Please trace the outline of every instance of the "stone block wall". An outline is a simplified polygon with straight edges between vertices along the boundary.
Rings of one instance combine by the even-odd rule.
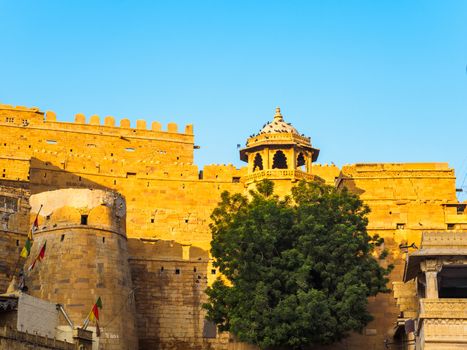
[[[188,246],[183,246],[179,243],[167,241],[157,241],[153,242],[131,239],[129,243],[133,255],[130,259],[136,302],[137,320],[140,349],[175,349],[179,350],[192,349],[200,350],[211,349],[225,349],[228,341],[228,334],[219,334],[214,338],[203,338],[203,329],[205,321],[205,312],[201,307],[203,303],[207,301],[204,291],[208,284],[208,280],[217,274],[210,261],[208,252],[202,249]]]
[[[0,293],[4,293],[15,271],[19,271],[20,265],[19,254],[24,245],[25,240],[29,229],[29,195],[30,197],[29,183],[24,181],[4,180],[0,178],[0,250],[2,253],[0,261]],[[0,160],[0,169],[3,164]],[[19,162],[14,162],[15,165]]]

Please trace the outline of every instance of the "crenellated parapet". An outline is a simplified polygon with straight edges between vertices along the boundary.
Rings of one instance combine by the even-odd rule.
[[[173,134],[174,137],[179,136],[193,136],[193,125],[189,124],[182,129],[175,123],[171,122],[167,124],[166,128],[162,127],[161,123],[157,122],[152,122],[150,126],[143,120],[137,120],[136,125],[132,126],[130,119],[125,118],[120,120],[119,125],[113,116],[105,116],[101,122],[101,117],[97,115],[91,115],[88,119],[84,114],[80,113],[76,114],[72,123],[68,122],[59,121],[55,112],[51,111],[43,112],[37,107],[28,108],[28,107],[0,104],[0,124],[4,124],[12,126],[30,127],[39,126],[49,127],[52,129],[81,130],[89,132],[100,132],[107,131],[113,134],[121,132],[121,135],[147,137],[152,137],[156,134],[164,133],[167,134]]]
[[[122,131],[122,133],[127,133],[129,128],[134,135],[146,136],[151,135],[151,132],[160,133],[165,133],[185,135],[193,135],[193,125],[191,124],[186,125],[183,129],[179,130],[178,124],[171,122],[168,123],[165,130],[160,122],[155,121],[148,125],[146,121],[141,119],[136,120],[136,125],[132,125],[130,119],[126,118],[121,119],[118,125],[116,119],[112,116],[105,116],[101,122],[101,117],[97,115],[91,115],[88,120],[84,114],[78,112],[75,116],[73,124],[81,126],[92,126],[97,127],[101,131],[110,128]],[[58,121],[55,113],[51,111],[47,111],[45,114],[45,123],[62,123],[71,124],[69,123]]]
[[[153,179],[157,178],[198,179],[198,171],[193,164],[194,142],[193,127],[190,123],[181,131],[176,123],[169,123],[163,128],[160,122],[154,122],[149,125],[143,120],[138,120],[134,126],[129,119],[123,119],[118,123],[111,115],[101,119],[97,114],[87,117],[83,114],[76,114],[74,122],[58,121],[55,113],[51,111],[43,112],[36,108],[15,107],[7,105],[0,105],[0,133],[2,137],[0,144],[0,165],[5,162],[4,172],[0,172],[0,177],[27,182],[30,176],[35,183],[48,184],[51,180],[62,185],[63,181],[57,178],[62,173],[69,173],[64,184],[70,187],[81,187],[80,179],[89,176],[103,176],[113,178],[105,180],[105,185],[113,186],[119,183],[121,178]],[[30,173],[27,165],[11,164],[17,160],[32,161]]]

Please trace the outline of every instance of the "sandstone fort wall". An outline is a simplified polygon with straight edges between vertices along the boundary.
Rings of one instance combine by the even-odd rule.
[[[414,310],[413,287],[400,284],[405,256],[399,244],[419,244],[422,231],[466,228],[467,216],[456,200],[454,171],[443,163],[375,164],[358,164],[339,168],[333,165],[313,165],[309,174],[290,169],[279,169],[248,173],[248,167],[237,169],[231,165],[209,165],[200,171],[193,163],[194,141],[193,128],[190,124],[181,130],[171,122],[164,131],[159,123],[147,124],[140,120],[133,129],[128,120],[122,120],[118,127],[114,118],[85,117],[78,114],[73,123],[58,122],[54,113],[22,107],[2,106],[0,112],[0,173],[5,168],[3,179],[22,190],[16,196],[26,203],[30,192],[34,194],[71,188],[93,189],[120,193],[126,202],[126,233],[105,209],[95,209],[97,214],[88,213],[89,225],[84,229],[78,221],[83,213],[73,205],[58,206],[48,215],[42,212],[36,250],[46,238],[54,263],[61,262],[66,268],[60,271],[46,264],[42,265],[32,286],[33,294],[50,300],[57,296],[67,305],[76,319],[84,319],[99,290],[103,278],[106,291],[105,299],[112,299],[110,291],[119,289],[134,290],[136,312],[126,311],[136,321],[136,328],[117,326],[113,334],[128,332],[138,335],[141,349],[233,349],[234,345],[226,334],[217,334],[215,338],[203,337],[205,315],[201,307],[206,297],[203,291],[218,275],[209,253],[211,237],[209,227],[210,215],[224,190],[244,193],[265,175],[274,179],[277,193],[287,195],[297,178],[312,178],[311,172],[331,185],[344,186],[359,195],[371,209],[368,228],[370,233],[382,236],[390,254],[380,262],[384,265],[394,264],[390,287],[395,291],[369,299],[369,307],[375,318],[360,335],[354,335],[331,349],[382,349],[384,339],[391,338],[395,321],[403,311],[407,316]],[[20,220],[6,230],[0,241],[2,251],[14,252],[7,257],[5,267],[0,267],[0,283],[6,284],[6,274],[23,243],[29,225]],[[92,285],[90,296],[86,298],[79,292]],[[113,317],[106,304],[102,318]],[[126,292],[122,292],[111,302],[120,303]],[[17,193],[11,187],[0,187],[4,193]],[[96,270],[95,264],[82,263],[89,259],[103,265]],[[128,266],[127,272],[116,272],[116,266]],[[70,277],[65,271],[79,271]],[[268,153],[265,157],[270,164],[273,160]],[[108,273],[112,281],[104,279]]]

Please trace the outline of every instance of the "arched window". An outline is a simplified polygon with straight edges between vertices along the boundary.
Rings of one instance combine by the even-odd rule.
[[[258,152],[255,156],[254,161],[253,168],[253,172],[260,170],[263,170],[263,161],[261,156]]]
[[[285,155],[282,151],[278,150],[274,155],[273,160],[273,164],[272,168],[275,169],[287,169],[287,160]]]
[[[297,169],[304,171],[306,170],[305,165],[306,165],[305,158],[302,152],[300,152],[297,158]]]

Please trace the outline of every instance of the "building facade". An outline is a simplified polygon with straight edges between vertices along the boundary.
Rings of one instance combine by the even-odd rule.
[[[353,335],[331,349],[386,349],[388,343],[401,342],[396,336],[397,324],[413,317],[417,311],[416,284],[403,282],[406,253],[400,246],[420,243],[422,232],[462,230],[467,223],[465,204],[457,202],[454,171],[445,163],[376,164],[355,164],[342,167],[315,164],[319,155],[310,138],[298,132],[277,110],[273,119],[247,141],[239,156],[247,165],[239,169],[231,165],[208,165],[201,170],[193,163],[194,141],[193,125],[188,125],[181,129],[172,122],[165,129],[156,121],[150,125],[139,119],[133,127],[128,119],[122,119],[117,127],[114,117],[105,117],[76,115],[73,123],[59,122],[53,112],[42,112],[36,108],[0,105],[0,235],[0,247],[3,259],[0,263],[0,285],[5,291],[11,277],[18,271],[18,254],[23,246],[31,223],[38,213],[39,227],[33,252],[46,240],[54,250],[27,279],[30,295],[64,305],[75,323],[80,324],[95,297],[102,296],[103,304],[100,344],[106,349],[162,349],[166,350],[243,349],[229,334],[218,334],[205,319],[205,313],[201,306],[206,301],[205,288],[219,276],[210,257],[210,214],[217,204],[223,191],[245,193],[263,178],[274,180],[277,194],[285,196],[300,179],[310,180],[317,176],[333,186],[345,186],[359,195],[371,208],[368,231],[383,237],[390,254],[380,263],[396,265],[391,276],[391,293],[379,295],[369,300],[369,308],[375,318],[362,333]]]

